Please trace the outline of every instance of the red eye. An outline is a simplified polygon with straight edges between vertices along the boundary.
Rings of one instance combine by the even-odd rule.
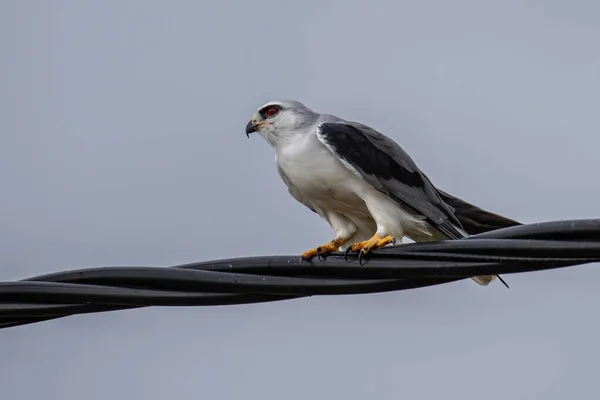
[[[270,118],[271,117],[275,116],[278,112],[278,111],[277,107],[272,107],[268,109],[267,114]]]

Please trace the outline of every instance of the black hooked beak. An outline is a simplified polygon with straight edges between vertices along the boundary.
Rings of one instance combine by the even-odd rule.
[[[246,134],[249,139],[250,132],[251,133],[252,133],[256,131],[258,125],[254,123],[254,121],[250,120],[246,126]]]

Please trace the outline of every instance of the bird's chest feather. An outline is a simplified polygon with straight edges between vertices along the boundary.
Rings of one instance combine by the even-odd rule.
[[[320,143],[316,137],[308,137],[277,150],[277,163],[293,184],[306,195],[316,198],[323,198],[355,196],[352,183],[355,177],[327,148]]]

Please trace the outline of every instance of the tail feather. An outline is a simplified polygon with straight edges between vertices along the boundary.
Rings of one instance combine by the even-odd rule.
[[[519,222],[508,218],[488,211],[480,208],[461,199],[451,195],[439,189],[437,189],[443,201],[455,209],[454,213],[466,232],[472,235],[512,226],[523,225]],[[497,277],[494,275],[489,275],[485,276],[478,276],[471,278],[480,285],[487,286]],[[498,276],[498,277],[508,288],[508,285]]]
[[[481,233],[512,226],[523,225],[519,222],[491,212],[478,207],[463,200],[447,193],[439,189],[437,189],[443,201],[454,208],[455,215],[462,225],[465,230],[471,235]]]

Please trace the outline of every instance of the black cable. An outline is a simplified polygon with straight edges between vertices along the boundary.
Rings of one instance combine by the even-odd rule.
[[[388,247],[371,252],[360,264],[353,253],[346,259],[343,253],[335,253],[322,260],[300,261],[299,256],[283,256],[235,258],[195,263],[169,267],[101,267],[59,272],[30,278],[15,282],[0,282],[0,328],[12,327],[79,314],[103,312],[153,306],[201,306],[258,303],[294,299],[308,296],[370,293],[403,290],[436,285],[480,275],[501,275],[558,268],[600,261],[600,220],[573,220],[531,224],[504,228],[458,240],[407,244]]]

